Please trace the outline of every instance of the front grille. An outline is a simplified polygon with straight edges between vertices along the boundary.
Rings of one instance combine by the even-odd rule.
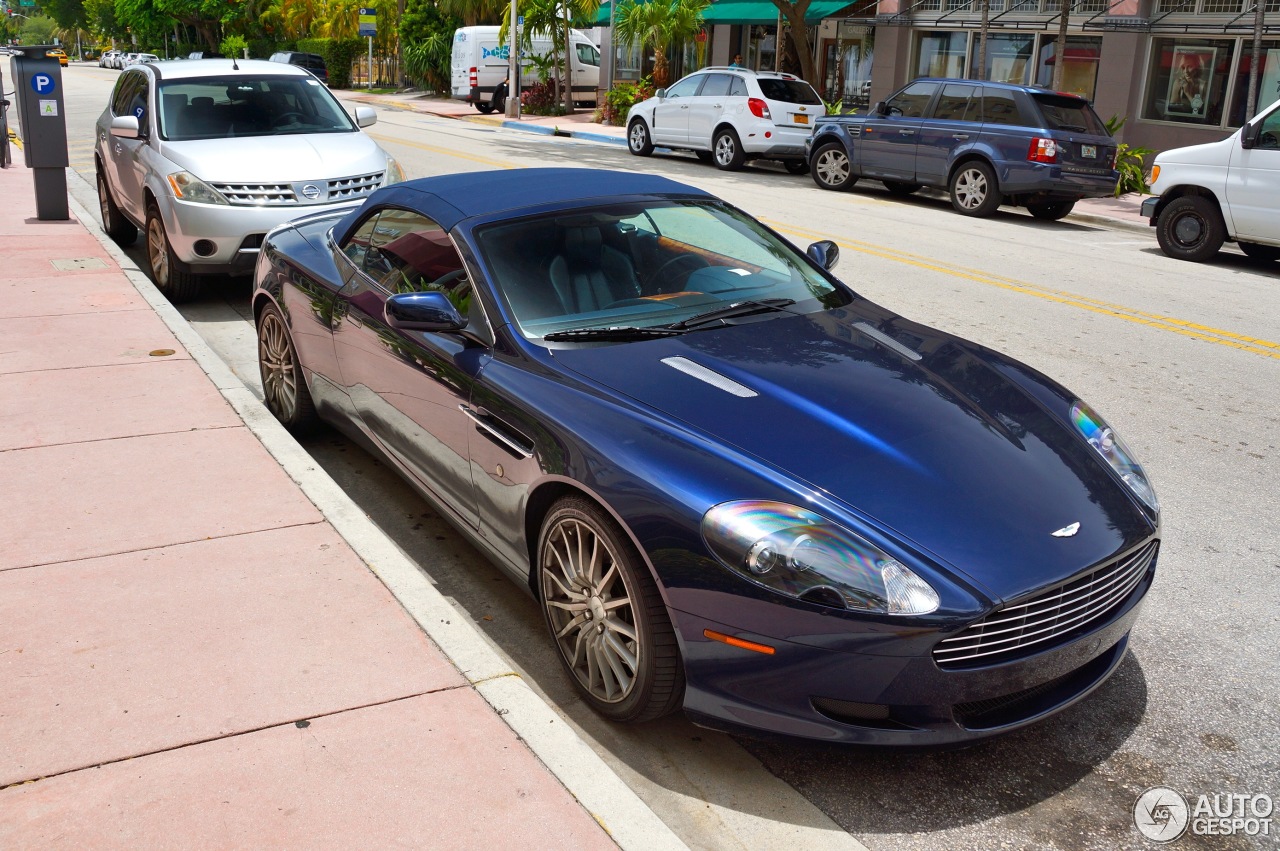
[[[1016,660],[1064,643],[1090,629],[1125,602],[1140,583],[1155,560],[1159,541],[1152,541],[1133,553],[1092,569],[1072,580],[1000,609],[954,636],[938,642],[933,651],[935,661],[941,669],[954,669],[996,664]]]
[[[256,206],[270,206],[293,205],[298,203],[292,184],[255,184],[215,183],[211,185],[233,205]]]
[[[370,194],[381,185],[384,172],[378,172],[369,174],[328,181],[328,201],[336,201],[360,197]]]
[[[1098,682],[1115,660],[1115,647],[1111,651],[1104,653],[1081,667],[1035,687],[998,697],[953,705],[954,718],[961,726],[971,730],[993,729],[1020,722],[1045,712],[1075,697]]]

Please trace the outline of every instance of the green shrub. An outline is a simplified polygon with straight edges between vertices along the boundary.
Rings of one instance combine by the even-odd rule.
[[[653,96],[654,90],[651,78],[645,78],[637,82],[619,82],[606,94],[604,103],[600,110],[601,124],[620,126],[626,121],[627,114],[632,106]]]
[[[248,46],[246,39],[242,36],[238,35],[232,35],[223,39],[219,48],[223,56],[234,58],[244,58],[245,51]]]
[[[1120,141],[1117,145],[1116,169],[1121,173],[1114,193],[1116,197],[1130,193],[1147,194],[1150,188],[1146,180],[1146,158],[1155,152],[1154,149],[1142,147],[1132,147]],[[1104,123],[1109,133],[1113,136],[1123,127],[1127,119],[1114,115]]]
[[[367,49],[365,40],[358,38],[338,39],[320,38],[320,39],[299,39],[297,48],[299,52],[315,53],[323,57],[326,63],[331,88],[350,88],[352,63],[357,56],[364,55]]]
[[[558,103],[555,94],[555,87],[553,81],[539,81],[525,87],[521,93],[522,112],[533,115],[561,115],[566,113],[562,104]]]

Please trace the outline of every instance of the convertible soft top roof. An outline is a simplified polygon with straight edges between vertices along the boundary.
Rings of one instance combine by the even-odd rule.
[[[622,196],[675,195],[687,197],[714,197],[699,189],[659,176],[598,169],[536,168],[459,173],[411,180],[378,190],[359,208],[343,219],[334,230],[344,236],[370,205],[390,205],[418,211],[428,216],[448,231],[465,219],[509,211],[568,205],[592,201],[609,202]]]

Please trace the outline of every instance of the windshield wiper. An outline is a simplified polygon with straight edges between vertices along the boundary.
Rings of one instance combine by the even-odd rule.
[[[739,301],[724,307],[714,309],[672,324],[665,327],[677,331],[681,331],[718,321],[771,311],[780,311],[784,308],[796,303],[794,299],[786,298],[767,298],[767,299]]]
[[[547,333],[542,339],[553,342],[598,340],[603,341],[625,341],[676,336],[684,332],[682,330],[665,327],[646,327],[619,326],[615,327],[601,327],[573,329]]]

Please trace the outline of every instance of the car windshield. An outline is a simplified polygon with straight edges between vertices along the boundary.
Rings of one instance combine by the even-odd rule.
[[[159,125],[162,138],[172,141],[292,134],[351,132],[357,130],[345,111],[322,83],[310,76],[284,75],[261,77],[204,77],[163,81],[159,85]]]
[[[756,321],[775,307],[797,314],[847,304],[852,296],[747,215],[718,201],[666,201],[624,204],[539,216],[487,226],[477,231],[478,245],[495,285],[507,303],[522,334],[530,340],[584,330],[663,328],[732,305],[765,302],[764,309],[744,311]],[[698,323],[697,328],[721,326],[724,322]]]
[[[809,105],[819,105],[823,102],[810,85],[803,81],[772,78],[759,78],[758,82],[763,96],[769,100],[789,103]]]
[[[1049,129],[1089,133],[1093,135],[1110,136],[1104,124],[1086,100],[1081,98],[1061,95],[1041,94],[1034,94],[1033,97],[1039,106]]]

